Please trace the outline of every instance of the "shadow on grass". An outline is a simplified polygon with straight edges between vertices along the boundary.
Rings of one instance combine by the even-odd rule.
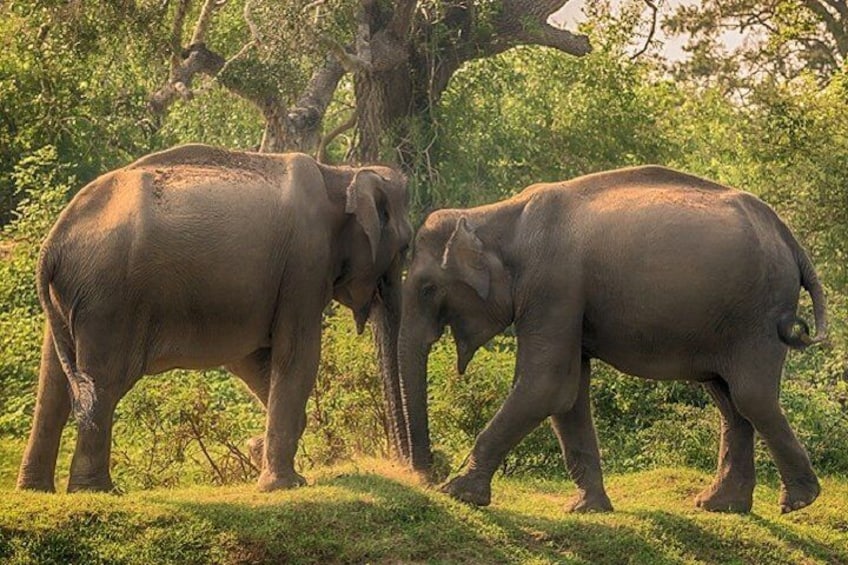
[[[252,563],[311,562],[329,563],[394,562],[425,561],[435,558],[442,561],[503,563],[518,561],[512,547],[502,546],[463,519],[463,514],[471,511],[458,506],[443,505],[415,487],[373,473],[356,473],[323,480],[305,491],[303,499],[286,500],[279,503],[206,502],[172,501],[168,503],[209,523],[215,529],[229,531],[247,553],[244,561]]]
[[[573,560],[592,563],[643,563],[662,564],[696,560],[707,563],[790,563],[805,562],[848,563],[848,553],[796,533],[780,523],[755,515],[734,515],[741,523],[726,525],[732,532],[711,531],[710,527],[700,524],[697,515],[689,517],[658,510],[595,515],[564,515],[560,521],[499,509],[492,509],[491,516],[508,534],[513,543],[533,548],[537,554],[555,561]],[[737,530],[745,526],[745,521],[756,527],[743,532]],[[750,530],[763,529],[767,536]]]
[[[827,563],[848,563],[848,552],[829,546],[807,536],[800,535],[778,519],[769,519],[753,513],[737,516],[741,526],[747,523],[768,533],[768,537],[756,533],[756,539],[752,539],[753,535],[718,536],[707,531],[692,519],[682,516],[660,511],[634,513],[639,517],[652,523],[658,535],[666,539],[675,540],[681,547],[688,544],[690,554],[708,562],[719,562],[741,557],[747,561],[761,561],[765,559],[779,559],[789,563],[796,562],[799,556],[790,552],[800,553],[804,562],[814,560]]]
[[[842,549],[831,547],[811,539],[800,536],[785,525],[775,521],[766,519],[753,514],[749,517],[754,523],[770,532],[774,537],[782,540],[790,546],[801,551],[807,555],[823,561],[827,563],[848,563],[848,542]]]
[[[532,548],[536,554],[556,562],[571,561],[583,563],[640,563],[663,564],[680,562],[666,554],[656,540],[649,539],[641,532],[627,525],[600,523],[615,521],[611,514],[601,516],[573,515],[564,514],[562,520],[552,520],[501,509],[492,509],[491,514],[493,519],[507,532],[514,543],[520,543]]]

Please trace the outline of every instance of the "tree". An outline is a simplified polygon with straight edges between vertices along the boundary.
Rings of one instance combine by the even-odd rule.
[[[355,144],[347,157],[361,162],[379,159],[382,141],[389,137],[395,153],[391,158],[411,168],[417,149],[410,137],[415,118],[427,124],[431,111],[455,73],[466,61],[498,54],[520,44],[544,45],[578,57],[591,51],[588,37],[549,25],[548,17],[566,3],[562,0],[419,0],[294,0],[245,0],[242,11],[246,43],[229,56],[222,54],[210,40],[216,17],[225,17],[226,0],[207,0],[197,9],[190,0],[179,0],[173,11],[171,42],[171,69],[168,81],[150,97],[151,109],[162,114],[178,99],[192,99],[196,76],[209,75],[234,94],[251,101],[261,112],[266,124],[259,150],[270,151],[323,149],[342,129],[355,127]],[[353,76],[353,113],[340,127],[321,138],[326,111],[346,73]],[[186,30],[189,13],[194,15],[194,27],[188,41]]]
[[[848,3],[844,0],[705,0],[697,4],[688,3],[681,6],[664,22],[665,30],[671,34],[690,36],[685,49],[691,53],[691,59],[677,66],[678,74],[685,74],[691,78],[706,80],[718,80],[731,89],[750,83],[744,75],[754,79],[766,77],[779,81],[792,79],[804,71],[812,71],[822,83],[826,83],[843,65],[848,55]],[[729,31],[745,35],[745,41],[729,55],[721,43],[722,35]]]
[[[23,194],[13,179],[19,160],[36,155],[47,146],[53,146],[56,161],[69,176],[82,183],[149,150],[159,142],[155,125],[144,105],[151,85],[145,85],[143,69],[151,61],[157,60],[157,46],[164,42],[158,30],[162,15],[157,3],[138,4],[133,0],[98,3],[96,10],[85,3],[50,0],[0,3],[0,160],[0,227],[7,223]]]

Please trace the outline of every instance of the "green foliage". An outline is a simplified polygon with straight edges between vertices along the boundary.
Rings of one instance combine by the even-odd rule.
[[[24,434],[29,423],[27,416],[34,404],[34,391],[32,384],[36,380],[40,355],[40,344],[43,330],[35,283],[35,270],[41,240],[52,225],[66,201],[70,187],[74,182],[68,167],[58,162],[57,151],[53,146],[45,146],[20,159],[11,176],[15,183],[15,193],[19,203],[14,219],[3,228],[0,243],[0,342],[3,353],[0,357],[0,433]]]
[[[789,82],[776,79],[748,81],[745,103],[726,94],[725,84],[698,80],[671,82],[656,63],[624,56],[642,3],[630,2],[617,20],[604,16],[599,2],[589,26],[596,50],[579,60],[545,49],[518,48],[468,65],[457,73],[433,114],[408,126],[406,149],[422,156],[412,174],[414,217],[420,220],[433,207],[474,205],[501,199],[534,182],[559,180],[603,169],[654,162],[696,173],[755,193],[775,207],[809,249],[827,290],[831,323],[831,346],[789,356],[781,402],[819,471],[848,474],[848,382],[844,379],[848,347],[848,262],[844,253],[848,234],[848,74],[834,71],[823,88],[820,75],[798,74]],[[309,2],[272,1],[251,4],[260,35],[276,38],[251,47],[215,81],[193,85],[201,103],[174,105],[166,120],[153,119],[146,109],[147,96],[166,74],[167,42],[161,23],[175,6],[158,0],[104,5],[102,11],[81,8],[81,3],[13,3],[0,8],[0,221],[4,224],[0,245],[0,433],[22,439],[30,424],[43,328],[33,280],[39,245],[70,194],[98,174],[172,143],[195,141],[251,149],[258,144],[262,118],[251,104],[233,98],[220,84],[248,76],[283,94],[296,94],[316,64],[322,38],[350,39],[349,0],[325,3],[317,20]],[[120,404],[114,434],[114,476],[126,489],[244,481],[256,475],[243,443],[264,430],[264,412],[245,387],[221,371],[177,372],[143,379]],[[661,465],[688,465],[704,470],[714,469],[719,415],[699,387],[681,383],[654,383],[626,377],[597,362],[591,395],[606,469],[626,472]],[[349,313],[338,308],[325,317],[320,371],[298,460],[309,468],[365,454],[387,454],[385,415],[372,338],[356,335]],[[510,391],[516,346],[510,337],[498,338],[478,352],[466,375],[458,376],[449,335],[435,346],[430,362],[430,406],[433,441],[457,470],[477,436]],[[512,452],[502,468],[508,474],[565,475],[554,434],[543,425]],[[221,7],[207,39],[221,53],[235,54],[248,35],[240,2]],[[350,82],[345,82],[331,108],[327,129],[350,116]],[[497,16],[499,2],[478,3],[481,23]],[[767,477],[776,472],[761,445],[756,456]],[[290,36],[270,34],[281,17],[292,23]],[[786,12],[780,24],[801,29],[806,23]],[[425,2],[425,10],[444,10],[443,2]],[[802,312],[809,319],[809,299],[802,298]],[[333,145],[330,154],[341,157],[341,144]]]
[[[15,190],[14,169],[19,160],[46,145],[54,146],[57,161],[84,182],[141,154],[161,146],[154,123],[146,111],[147,96],[152,87],[147,76],[150,59],[157,60],[156,49],[160,36],[155,25],[158,3],[104,3],[99,10],[83,9],[82,5],[50,2],[12,2],[0,7],[0,35],[3,47],[0,51],[0,225],[6,222],[19,197]]]
[[[682,78],[719,85],[744,92],[764,76],[778,77],[787,81],[807,72],[815,73],[823,85],[838,71],[844,62],[846,54],[845,42],[848,37],[845,15],[837,5],[826,0],[812,0],[801,2],[790,0],[705,0],[697,4],[680,3],[662,23],[667,34],[686,37],[686,50],[691,54],[691,58],[674,63],[675,73]],[[722,40],[727,34],[744,35],[744,40],[730,51]]]
[[[182,143],[198,142],[244,150],[257,150],[261,139],[261,119],[255,107],[240,98],[235,98],[220,86],[215,85],[202,94],[203,99],[201,104],[177,104],[170,110],[169,119],[161,127],[160,134],[163,138]]]
[[[662,137],[656,127],[657,111],[645,86],[648,69],[623,62],[603,50],[579,59],[549,54],[538,49],[524,48],[513,50],[503,56],[477,61],[457,74],[440,107],[438,121],[443,131],[436,149],[441,180],[432,189],[434,207],[474,205],[505,197],[534,182],[559,180],[618,166],[665,160]]]
[[[324,465],[363,454],[387,455],[389,450],[387,422],[373,340],[370,329],[361,336],[357,335],[353,319],[349,312],[338,308],[325,318],[322,340],[322,353],[315,390],[308,404],[307,429],[302,448],[304,459],[311,465]]]
[[[134,388],[120,404],[116,417],[112,455],[115,481],[121,488],[132,490],[162,486],[170,487],[183,484],[202,483],[225,484],[255,479],[259,471],[250,459],[245,443],[249,437],[261,434],[264,428],[264,413],[242,385],[223,371],[173,371],[159,377],[149,377]]]

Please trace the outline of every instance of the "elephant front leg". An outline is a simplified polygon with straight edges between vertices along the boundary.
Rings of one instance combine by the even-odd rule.
[[[516,381],[506,401],[476,440],[469,462],[469,470],[445,485],[442,490],[457,499],[481,506],[489,505],[491,498],[491,481],[494,473],[510,450],[547,417],[570,410],[576,400],[580,381],[580,365],[579,340],[573,339],[553,338],[560,347],[550,347],[551,340],[543,338],[538,334],[523,338],[519,327],[519,343]]]
[[[268,411],[262,470],[258,482],[260,490],[269,491],[306,485],[306,480],[294,470],[294,461],[299,441],[305,428],[306,418],[306,405],[316,379],[320,350],[320,314],[317,320],[308,324],[297,324],[292,326],[294,331],[288,331],[286,336],[272,354],[271,383],[268,396]]]
[[[491,481],[494,473],[500,465],[509,451],[551,414],[545,396],[539,389],[527,383],[519,381],[495,416],[477,438],[469,462],[469,469],[466,473],[455,478],[442,487],[442,491],[450,494],[453,498],[479,506],[488,506],[491,500]]]
[[[704,387],[718,407],[721,417],[721,433],[717,472],[713,483],[696,497],[696,506],[711,511],[748,512],[752,509],[754,485],[756,481],[754,461],[754,429],[750,422],[741,415],[732,402],[727,384],[722,379],[704,383]]]
[[[573,512],[612,511],[613,509],[604,487],[597,438],[592,419],[590,401],[590,361],[584,357],[581,364],[580,386],[577,398],[571,410],[552,415],[552,426],[559,440],[567,470],[577,486],[578,493],[568,506],[568,510]]]

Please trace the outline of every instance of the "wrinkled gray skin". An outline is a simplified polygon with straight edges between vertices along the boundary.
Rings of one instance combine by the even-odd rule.
[[[352,168],[323,166],[304,154],[261,154],[232,152],[201,145],[187,145],[151,155],[99,178],[80,191],[63,212],[43,245],[38,272],[38,290],[47,318],[33,427],[18,477],[18,488],[53,491],[56,457],[62,429],[73,405],[81,422],[67,490],[113,490],[109,469],[112,419],[116,404],[140,377],[177,368],[199,369],[224,366],[241,378],[268,410],[259,487],[264,491],[304,484],[292,465],[305,422],[305,408],[318,368],[322,311],[333,297],[353,310],[361,330],[372,308],[381,315],[377,325],[392,332],[381,339],[388,349],[396,348],[397,314],[400,303],[401,256],[411,237],[404,177],[387,167]],[[386,393],[400,406],[399,385],[393,382]]]
[[[477,349],[514,322],[518,343],[514,385],[506,401],[476,440],[467,472],[443,487],[454,497],[479,505],[489,504],[491,477],[510,449],[548,416],[560,441],[566,466],[579,490],[570,510],[612,510],[604,485],[589,399],[590,359],[598,358],[629,374],[659,380],[681,379],[702,383],[717,404],[722,418],[718,472],[713,484],[697,497],[698,507],[719,511],[750,511],[754,484],[754,429],[765,439],[783,480],[780,506],[785,513],[811,504],[819,493],[819,485],[806,453],[791,430],[778,403],[779,381],[788,346],[799,348],[822,339],[827,331],[823,291],[805,252],[774,212],[757,197],[662,167],[648,166],[595,174],[560,183],[534,185],[506,201],[467,210],[441,210],[430,215],[416,237],[413,257],[405,284],[398,357],[410,432],[413,467],[426,472],[431,464],[426,401],[427,360],[431,346],[449,324],[457,346],[459,372],[463,372]],[[811,293],[816,317],[816,339],[795,315],[801,285]]]

